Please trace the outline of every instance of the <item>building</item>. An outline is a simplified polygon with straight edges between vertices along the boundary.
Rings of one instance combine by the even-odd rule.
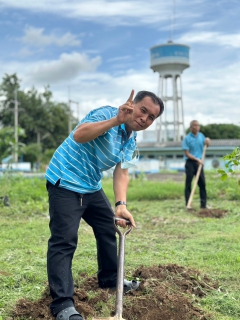
[[[184,152],[182,149],[182,142],[180,141],[175,142],[175,141],[161,143],[150,141],[143,140],[143,141],[138,142],[138,147],[140,152],[141,160],[154,159],[159,161],[159,170],[163,169],[172,170],[176,170],[180,171],[184,170],[184,166],[185,162],[184,157]],[[219,168],[224,168],[225,161],[221,158],[224,156],[232,152],[236,147],[240,147],[240,139],[227,139],[217,140],[211,139],[210,146],[208,147],[206,152],[204,165],[206,170],[209,170]]]

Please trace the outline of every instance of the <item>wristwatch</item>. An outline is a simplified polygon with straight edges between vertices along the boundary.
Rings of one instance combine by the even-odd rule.
[[[126,205],[127,207],[127,203],[124,201],[119,201],[115,203],[115,207],[119,206],[120,205]]]

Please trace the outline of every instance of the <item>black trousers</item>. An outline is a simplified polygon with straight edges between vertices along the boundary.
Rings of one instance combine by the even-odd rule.
[[[113,221],[114,213],[108,200],[103,190],[90,194],[84,194],[82,200],[80,194],[51,184],[47,181],[47,187],[49,198],[50,226],[51,236],[48,242],[47,263],[47,268],[50,291],[53,300],[50,306],[51,311],[54,316],[63,309],[74,305],[73,295],[74,293],[74,287],[72,275],[72,260],[77,247],[78,237],[78,231],[81,218],[83,218],[92,228],[96,239],[97,249],[98,275],[99,287],[111,287],[116,285],[117,273],[117,252],[116,233],[113,226]]]
[[[186,176],[185,189],[185,197],[186,205],[187,205],[191,192],[191,184],[194,176],[196,175],[198,168],[199,165],[197,161],[192,160],[188,159],[186,162],[185,167]],[[198,182],[198,184],[200,191],[200,207],[206,207],[207,199],[206,186],[204,173],[203,166],[201,171]]]

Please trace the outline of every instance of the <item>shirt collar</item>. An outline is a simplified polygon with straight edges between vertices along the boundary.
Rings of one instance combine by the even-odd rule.
[[[195,135],[191,132],[190,131],[190,136],[194,137],[195,139],[197,137],[199,132],[198,131],[197,135]]]
[[[126,132],[125,124],[123,122],[120,126],[123,131]]]
[[[125,124],[124,123],[120,125],[120,127],[127,136],[128,134],[126,130]],[[132,131],[128,138],[129,139],[132,137],[136,138],[137,134],[135,131]]]

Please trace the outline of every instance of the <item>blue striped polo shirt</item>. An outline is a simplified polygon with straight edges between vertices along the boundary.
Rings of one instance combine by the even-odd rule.
[[[200,132],[195,136],[191,131],[183,140],[182,145],[183,150],[188,150],[190,154],[199,159],[201,160],[204,147],[205,139],[206,139],[204,135]],[[189,158],[185,156],[185,160]]]
[[[98,122],[111,119],[117,115],[119,109],[110,106],[107,106],[92,110],[85,118],[83,118],[80,122],[65,140],[56,150],[50,162],[46,172],[45,178],[54,185],[60,178],[60,182],[59,186],[82,194],[95,192],[101,189],[102,185],[101,180],[103,175],[102,172],[113,167],[123,159],[127,161],[131,160],[136,147],[136,132],[132,132],[131,136],[128,137],[124,124],[114,127],[95,139],[86,143],[79,143],[75,141],[73,135],[79,124],[90,122]]]

